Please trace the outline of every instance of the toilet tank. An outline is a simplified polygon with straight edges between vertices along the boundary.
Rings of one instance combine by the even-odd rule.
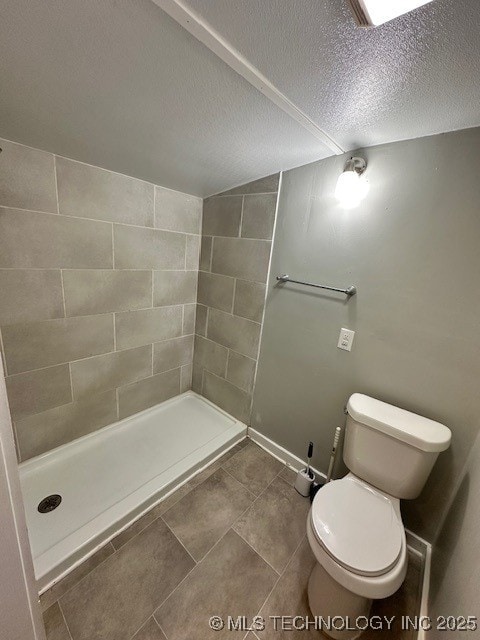
[[[345,464],[353,474],[392,496],[403,499],[416,498],[420,493],[440,452],[448,448],[451,440],[451,432],[447,427],[439,423],[362,394],[355,393],[350,398],[347,405],[347,418],[343,456]]]

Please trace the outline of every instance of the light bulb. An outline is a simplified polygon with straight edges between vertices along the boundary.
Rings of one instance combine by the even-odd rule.
[[[339,176],[335,191],[335,196],[344,208],[352,208],[358,205],[368,192],[369,186],[365,179],[354,170],[346,170]]]

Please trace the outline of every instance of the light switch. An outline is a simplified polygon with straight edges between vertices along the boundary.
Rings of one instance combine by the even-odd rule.
[[[342,328],[340,334],[337,346],[340,349],[348,351],[351,351],[352,346],[355,333],[354,331]]]

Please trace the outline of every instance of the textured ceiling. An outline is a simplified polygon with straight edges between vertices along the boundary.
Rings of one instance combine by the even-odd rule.
[[[233,71],[149,0],[0,0],[0,136],[196,195],[206,196],[285,168],[299,165],[332,154],[327,148]]]
[[[209,195],[276,171],[297,166],[333,154],[313,134],[262,95],[150,0],[0,0],[0,136],[201,196]],[[345,150],[480,125],[480,3],[476,0],[437,0],[408,15],[374,29],[357,29],[345,0],[184,0],[194,11],[265,76],[296,107]]]
[[[373,29],[357,28],[346,0],[186,0],[187,4],[204,18],[288,97],[346,150],[480,125],[480,0],[437,0],[389,23]]]

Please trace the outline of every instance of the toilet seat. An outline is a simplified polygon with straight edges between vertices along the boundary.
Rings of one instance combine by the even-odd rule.
[[[328,483],[317,494],[313,502],[310,515],[312,530],[318,542],[335,561],[350,572],[361,576],[381,576],[390,571],[396,564],[402,551],[404,536],[403,525],[389,497],[354,476],[350,476]]]

